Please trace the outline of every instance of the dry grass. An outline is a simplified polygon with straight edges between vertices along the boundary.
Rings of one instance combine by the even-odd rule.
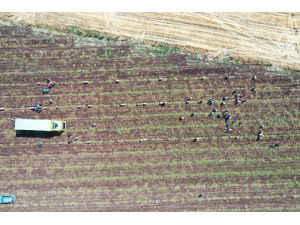
[[[211,57],[218,57],[222,58],[231,57],[240,60],[270,64],[281,67],[293,69],[300,69],[300,39],[298,30],[300,25],[300,13],[1,13],[0,18],[6,20],[17,21],[44,27],[49,27],[53,29],[64,30],[69,26],[77,26],[83,29],[97,31],[116,37],[141,41],[150,44],[161,42],[192,49],[196,51],[201,51]]]

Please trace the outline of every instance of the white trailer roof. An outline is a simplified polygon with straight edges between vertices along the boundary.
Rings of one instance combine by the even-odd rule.
[[[50,128],[51,122],[51,120],[47,120],[29,119],[21,119],[17,118],[15,121],[15,130],[24,130],[41,131],[51,131],[51,126]]]

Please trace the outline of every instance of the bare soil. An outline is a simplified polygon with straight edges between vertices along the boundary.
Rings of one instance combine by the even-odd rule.
[[[81,39],[81,46],[77,45],[79,37],[41,30],[27,26],[13,26],[1,25],[0,30],[0,108],[5,108],[0,113],[0,181],[1,193],[15,193],[18,201],[12,205],[0,205],[0,211],[299,211],[300,192],[299,147],[300,134],[299,111],[299,75],[293,71],[276,70],[272,67],[253,64],[242,64],[206,59],[199,54],[181,50],[159,54],[150,48],[138,49],[136,44],[123,42],[89,39]],[[67,130],[62,135],[49,138],[31,137],[16,137],[12,118],[61,118],[67,121]],[[214,107],[221,112],[228,109],[233,119],[240,121],[242,125],[234,127],[232,133],[225,133],[225,119],[207,116]],[[48,77],[57,82],[52,93],[44,96],[41,92]],[[40,101],[48,108],[38,114],[29,110],[30,105]],[[247,102],[235,106],[233,90],[238,90]],[[263,141],[257,142],[256,138],[260,123],[265,124]],[[68,144],[68,132],[79,139]],[[225,106],[220,106],[223,95],[230,97]],[[211,107],[206,103],[212,97],[217,101]],[[276,149],[268,148],[273,142],[281,145]],[[227,73],[232,74],[228,80],[223,79]],[[257,90],[256,95],[250,90],[255,86]],[[163,101],[167,102],[165,106],[158,105]],[[43,142],[42,147],[38,147],[37,142]],[[52,104],[48,103],[50,98],[55,100]],[[86,85],[81,83],[86,80],[90,82]],[[97,47],[89,44],[98,43]],[[251,80],[256,75],[257,81]]]

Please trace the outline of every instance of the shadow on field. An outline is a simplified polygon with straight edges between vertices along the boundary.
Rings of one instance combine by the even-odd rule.
[[[55,136],[59,136],[64,132],[55,132],[39,131],[29,131],[17,130],[16,133],[16,137],[21,137],[38,138],[50,138]]]

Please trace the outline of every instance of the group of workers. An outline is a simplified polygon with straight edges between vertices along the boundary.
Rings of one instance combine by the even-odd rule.
[[[47,80],[47,87],[43,89],[43,94],[47,94],[50,93],[53,88],[54,87],[56,83],[52,80],[49,78]]]
[[[54,81],[49,78],[46,81],[46,83],[47,87],[42,90],[43,94],[47,94],[50,93],[53,88],[56,84]],[[34,112],[40,113],[42,110],[42,102],[35,104],[32,105],[31,110],[36,111]],[[50,101],[51,104],[53,100],[51,98]],[[37,84],[40,85],[40,83]]]

